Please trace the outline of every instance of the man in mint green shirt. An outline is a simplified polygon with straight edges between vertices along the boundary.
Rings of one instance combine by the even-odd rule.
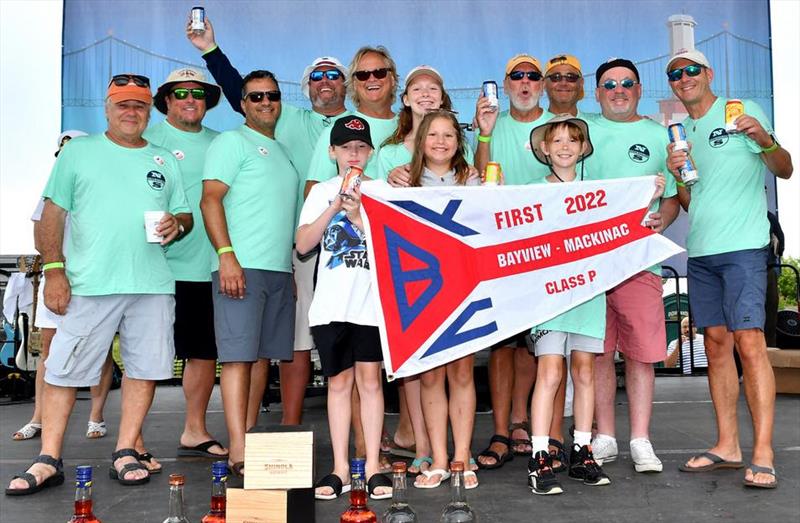
[[[630,416],[630,446],[632,461],[637,472],[662,472],[663,465],[655,454],[649,438],[649,428],[655,379],[653,364],[665,360],[665,332],[662,283],[660,266],[654,266],[631,277],[606,293],[605,351],[595,359],[595,414],[598,430],[592,444],[596,460],[601,463],[614,461],[618,454],[615,426],[616,379],[614,357],[617,350],[624,354]],[[637,113],[642,91],[638,69],[629,59],[616,58],[601,64],[596,71],[596,98],[602,109],[602,114],[590,120],[590,133],[595,152],[587,161],[588,179],[609,179],[652,175],[666,171],[667,128]],[[662,199],[651,210],[648,225],[660,232],[674,220],[680,210],[674,180],[669,175]]]
[[[753,456],[744,476],[744,484],[749,487],[774,488],[777,484],[772,446],[775,393],[774,375],[767,357],[764,334],[767,257],[769,238],[764,167],[779,178],[790,178],[793,169],[789,153],[780,146],[764,113],[758,105],[749,100],[742,101],[744,112],[734,120],[726,116],[726,99],[716,96],[711,88],[714,72],[706,57],[700,51],[681,49],[669,59],[666,70],[671,90],[685,106],[689,116],[683,123],[699,180],[690,187],[682,183],[679,171],[689,156],[669,146],[668,167],[676,180],[681,205],[688,209],[689,221],[687,266],[692,314],[698,327],[704,328],[704,342],[708,363],[709,385],[717,422],[717,441],[709,451],[694,457],[680,467],[683,472],[700,472],[722,468],[743,468],[736,413],[739,385],[733,354],[735,344],[742,362],[746,398],[753,423]]]
[[[156,380],[171,378],[173,356],[174,280],[161,248],[191,231],[192,219],[180,179],[178,164],[168,151],[149,143],[141,137],[148,123],[152,100],[148,78],[133,74],[114,75],[108,87],[105,108],[108,125],[106,133],[75,138],[59,155],[43,195],[46,201],[40,225],[40,241],[46,277],[44,295],[46,308],[63,316],[47,357],[43,398],[43,429],[41,452],[27,472],[14,477],[5,494],[24,495],[63,483],[62,443],[68,419],[75,402],[76,387],[97,385],[114,335],[120,332],[122,357],[126,372],[123,378],[122,412],[116,449],[112,456],[113,478],[124,485],[137,485],[149,481],[149,474],[134,447],[153,397]],[[63,230],[68,212],[71,232],[68,246],[63,246]],[[146,223],[147,212],[162,214],[157,223]]]
[[[273,73],[257,69],[244,77],[241,105],[246,117],[245,124],[237,129],[219,134],[208,149],[204,169],[201,208],[207,232],[218,257],[212,261],[212,286],[214,293],[214,318],[218,357],[222,364],[221,387],[229,438],[229,464],[234,474],[241,474],[244,457],[244,435],[256,422],[265,387],[269,359],[290,360],[293,356],[295,305],[292,277],[292,248],[298,175],[285,150],[275,139],[275,128],[281,113],[281,93]]]
[[[219,133],[202,125],[207,109],[215,108],[222,92],[217,85],[208,82],[201,71],[191,68],[183,68],[173,71],[158,89],[154,99],[155,108],[166,115],[166,120],[148,129],[144,136],[150,142],[168,149],[180,165],[183,184],[192,213],[195,226],[192,232],[166,248],[166,258],[176,279],[174,332],[176,357],[184,361],[182,385],[186,402],[186,414],[184,428],[179,440],[178,456],[227,457],[227,450],[209,434],[206,425],[206,411],[215,382],[217,353],[213,325],[213,307],[211,281],[211,261],[215,254],[207,235],[199,206],[202,193],[202,178],[206,152],[212,141]]]

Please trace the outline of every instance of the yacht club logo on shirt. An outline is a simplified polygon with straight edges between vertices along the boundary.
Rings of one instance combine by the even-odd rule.
[[[185,157],[185,155],[183,151],[179,150],[175,149],[177,150],[172,151],[173,156],[174,155],[177,160],[183,160]]]
[[[261,146],[260,145],[257,149],[257,150],[260,155],[265,157],[268,156],[269,152],[268,151],[265,147]]]
[[[717,148],[724,146],[728,142],[730,137],[726,130],[720,127],[713,130],[710,134],[708,139],[710,147]]]
[[[163,190],[166,183],[165,176],[158,171],[152,170],[147,173],[146,178],[148,185],[153,189],[159,191]]]
[[[645,145],[641,144],[634,144],[629,148],[628,153],[631,160],[638,163],[643,163],[648,161],[650,157],[650,151]]]

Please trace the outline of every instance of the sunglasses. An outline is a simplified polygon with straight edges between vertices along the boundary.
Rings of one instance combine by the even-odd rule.
[[[568,73],[564,74],[560,73],[554,73],[547,76],[546,78],[550,80],[550,81],[554,83],[558,83],[563,80],[570,83],[575,83],[582,77],[575,73]]]
[[[519,81],[526,77],[531,81],[540,81],[543,77],[541,73],[537,71],[513,71],[507,75],[513,81]]]
[[[117,86],[123,86],[127,85],[132,82],[139,87],[150,87],[150,81],[148,77],[142,75],[128,74],[120,74],[118,75],[114,75],[109,83],[110,87],[112,83]]]
[[[341,71],[334,69],[324,71],[312,71],[309,75],[309,79],[314,82],[322,81],[323,77],[328,79],[330,81],[335,81],[340,79],[342,75]]]
[[[204,100],[206,97],[206,92],[204,88],[177,88],[171,91],[175,99],[180,100],[184,100],[191,94],[192,98],[196,100]]]
[[[372,75],[376,79],[382,79],[386,78],[390,70],[391,69],[385,68],[381,68],[373,70],[367,71],[362,70],[353,72],[354,77],[360,81],[367,81]]]
[[[611,79],[607,80],[601,84],[604,89],[608,91],[614,90],[618,85],[625,89],[630,89],[635,86],[637,82],[629,78],[626,78],[619,82],[616,80]]]
[[[265,96],[271,102],[277,102],[281,100],[281,91],[255,91],[247,94],[245,96],[250,102],[254,103],[258,103],[262,102]]]
[[[693,65],[688,65],[682,68],[677,68],[667,72],[667,77],[670,82],[675,82],[680,80],[685,72],[687,76],[691,77],[695,77],[699,75],[704,67],[704,66],[692,64]]]

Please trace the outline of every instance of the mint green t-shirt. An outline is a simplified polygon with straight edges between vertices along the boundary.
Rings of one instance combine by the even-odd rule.
[[[549,173],[549,168],[537,160],[532,152],[530,144],[530,134],[532,129],[549,121],[555,115],[545,110],[538,119],[532,122],[520,122],[512,118],[510,111],[504,111],[499,115],[493,131],[490,146],[491,161],[500,163],[505,179],[505,185],[521,185],[541,182]]]
[[[147,211],[165,211],[174,214],[191,213],[182,185],[178,163],[169,151],[149,143],[142,148],[128,148],[116,144],[102,134],[73,138],[59,155],[42,195],[69,213],[71,233],[64,251],[69,253],[65,268],[74,295],[95,296],[121,294],[173,294],[175,280],[159,243],[147,243],[143,215]]]
[[[595,151],[586,161],[587,167],[587,180],[602,180],[652,175],[662,172],[665,177],[665,188],[663,199],[677,195],[675,180],[666,167],[668,136],[667,129],[655,121],[646,118],[633,122],[616,122],[599,115],[589,121],[589,135]],[[654,265],[647,270],[661,277],[661,265]],[[654,212],[659,209],[659,202],[654,202],[649,211]]]
[[[389,174],[394,168],[405,165],[410,163],[413,155],[403,143],[398,144],[388,144],[381,147],[377,153],[377,169],[376,176],[380,179],[386,180]],[[468,164],[474,165],[474,153],[470,147],[466,145],[465,157]]]
[[[308,171],[307,180],[316,181],[326,181],[338,175],[337,163],[330,158],[329,152],[330,142],[330,126],[321,133],[314,149]],[[379,178],[376,157],[377,150],[386,139],[394,133],[397,127],[398,120],[396,116],[390,119],[380,119],[364,115],[355,111],[352,115],[365,119],[370,127],[370,135],[373,145],[376,149],[365,166],[364,175],[369,178],[374,179]]]
[[[229,236],[239,264],[244,268],[288,272],[292,272],[291,255],[294,237],[295,208],[298,174],[282,145],[243,124],[237,129],[221,133],[212,143],[207,152],[203,180],[218,180],[230,187],[223,200]],[[218,256],[212,257],[212,271],[219,270]]]
[[[193,218],[193,227],[189,234],[166,247],[166,258],[176,280],[199,282],[211,281],[211,261],[215,255],[213,247],[207,235],[199,205],[202,195],[202,180],[206,151],[218,132],[205,127],[198,132],[190,132],[179,130],[165,120],[147,129],[143,136],[150,142],[169,150],[178,162],[181,172],[183,185]]]
[[[687,139],[692,145],[691,155],[698,173],[698,180],[691,188],[691,200],[688,212],[689,222],[687,249],[690,258],[765,247],[769,241],[769,227],[765,187],[765,166],[761,157],[761,147],[754,141],[743,134],[728,134],[725,130],[725,108],[727,99],[719,97],[705,115],[698,119],[687,118],[683,123],[686,130]],[[756,103],[750,100],[743,100],[746,115],[756,118],[768,133],[772,133],[773,129],[764,112]]]
[[[299,175],[296,218],[299,218],[299,214],[303,204],[305,183],[314,148],[320,136],[325,129],[331,127],[337,118],[350,114],[349,110],[337,116],[326,116],[311,110],[287,104],[283,104],[281,114],[277,122],[275,133],[275,138],[286,150]]]

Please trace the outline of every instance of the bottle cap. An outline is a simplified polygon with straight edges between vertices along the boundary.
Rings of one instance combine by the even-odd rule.
[[[355,473],[356,472],[365,473],[365,458],[351,458],[351,472]]]
[[[214,478],[218,478],[227,476],[228,472],[228,466],[226,461],[217,461],[212,464],[212,475]]]
[[[169,478],[169,482],[170,486],[175,485],[177,486],[184,485],[185,481],[185,478],[183,474],[170,474]]]
[[[92,466],[86,465],[76,466],[76,487],[90,487],[92,482]]]
[[[455,473],[456,472],[464,472],[464,463],[460,461],[454,461],[450,463],[450,468],[451,472]]]
[[[402,461],[397,461],[399,462],[393,462],[392,465],[392,472],[394,473],[405,474],[407,469],[406,463]]]

